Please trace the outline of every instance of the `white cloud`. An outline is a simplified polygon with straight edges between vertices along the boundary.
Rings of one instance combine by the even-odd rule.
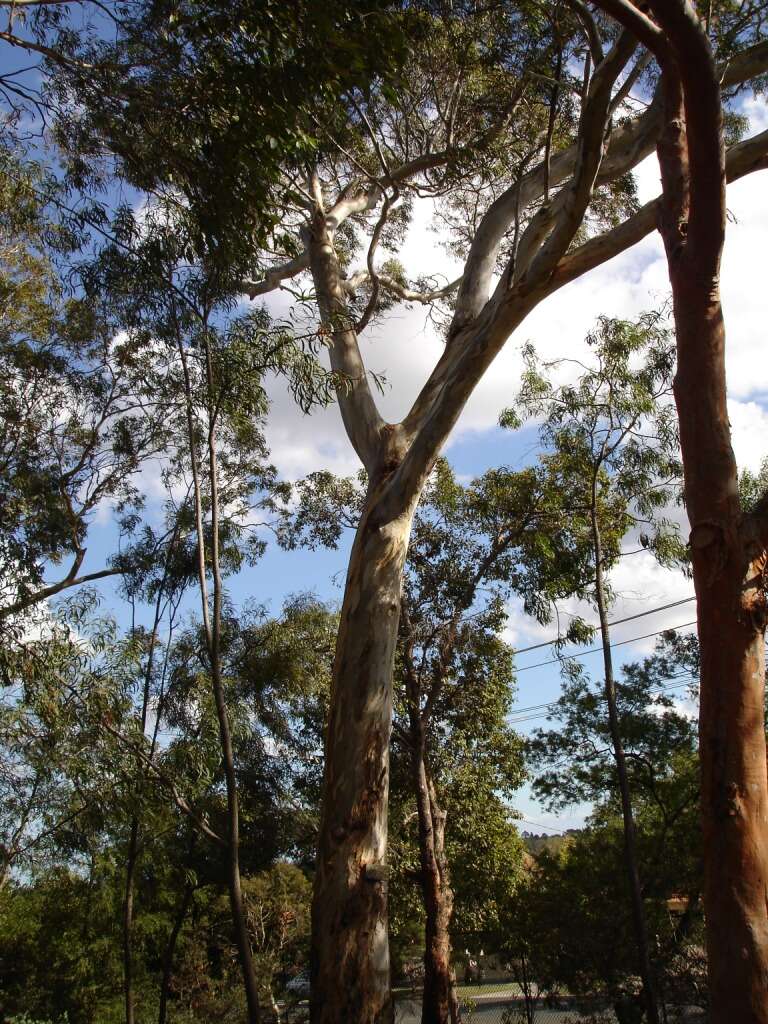
[[[650,308],[657,308],[670,296],[666,263],[659,235],[653,233],[628,252],[573,283],[540,304],[513,335],[468,402],[450,441],[495,427],[500,411],[512,401],[519,383],[522,345],[532,340],[544,359],[584,354],[584,339],[599,315],[631,318]],[[728,338],[727,363],[735,446],[742,465],[754,465],[758,454],[757,426],[763,425],[768,391],[768,360],[765,356],[766,302],[763,265],[764,238],[768,235],[768,205],[764,201],[765,175],[757,173],[729,186],[728,203],[731,214],[723,263],[722,288]],[[387,376],[387,390],[380,402],[383,414],[392,421],[403,417],[442,352],[442,342],[420,306],[409,310],[401,306],[389,313],[383,323],[368,330],[361,346],[369,369]],[[336,407],[302,418],[289,398],[278,390],[268,432],[278,464],[290,478],[320,467],[348,473],[358,465],[347,439]],[[429,226],[430,204],[417,204],[414,222],[399,255],[409,274],[438,273],[451,277],[458,267]],[[637,168],[641,202],[659,193],[659,173],[655,156],[651,156]],[[768,118],[764,101],[750,101],[744,106],[756,131]],[[283,295],[270,298],[270,308],[285,315],[290,300]]]
[[[728,403],[728,410],[731,426],[733,446],[739,470],[749,469],[754,472],[759,469],[763,461],[768,455],[768,406],[754,401],[742,402],[732,398]]]

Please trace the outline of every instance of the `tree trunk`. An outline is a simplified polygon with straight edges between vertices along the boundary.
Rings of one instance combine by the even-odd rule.
[[[242,894],[240,866],[239,806],[234,752],[222,670],[221,625],[223,597],[223,582],[220,565],[220,519],[218,461],[216,441],[218,402],[214,378],[213,360],[207,333],[203,331],[207,416],[208,481],[210,490],[211,520],[210,558],[213,589],[212,610],[209,606],[201,471],[197,451],[193,386],[183,340],[179,332],[177,343],[183,372],[188,440],[193,487],[198,569],[202,618],[218,724],[227,803],[227,872],[229,897],[235,941],[241,966],[246,997],[248,1024],[259,1024],[260,1015],[257,980],[252,955]]]
[[[686,505],[691,525],[690,541],[700,644],[700,720],[701,807],[704,861],[704,902],[708,958],[710,1017],[713,1024],[768,1024],[768,785],[764,715],[765,680],[766,560],[768,545],[768,494],[753,513],[745,514],[740,505],[737,467],[731,445],[725,371],[725,333],[718,281],[726,222],[723,117],[719,78],[705,29],[689,3],[653,0],[651,6],[664,31],[665,46],[657,51],[664,70],[665,126],[657,147],[664,191],[658,228],[664,240],[673,295],[678,358],[674,390],[679,419]]]
[[[453,910],[453,897],[444,849],[445,813],[439,808],[435,787],[426,767],[424,730],[421,726],[411,730],[416,742],[411,756],[418,815],[421,880],[426,918],[425,929],[425,970],[422,1005],[422,1024],[457,1024],[460,1018],[454,982],[451,970],[450,924]]]
[[[595,561],[595,593],[600,624],[604,663],[604,690],[608,708],[609,726],[620,793],[624,834],[625,860],[631,903],[639,970],[643,985],[643,1002],[649,1024],[659,1024],[659,1014],[655,982],[651,965],[647,924],[641,886],[635,826],[624,751],[619,722],[607,610],[604,587],[602,543],[596,510],[596,494],[593,482],[592,507],[591,515]]]
[[[333,673],[317,866],[312,909],[311,1021],[315,1024],[389,1024],[393,1021],[388,943],[386,848],[389,770],[389,743],[392,715],[392,680],[400,607],[402,573],[417,496],[404,509],[383,522],[377,516],[377,504],[372,486],[355,538],[346,582]]]
[[[178,939],[194,895],[194,886],[186,885],[184,891],[170,935],[163,960],[163,970],[161,982],[158,1016],[158,1024],[165,1024],[167,1013],[167,1005],[170,982]]]
[[[208,449],[209,461],[208,465],[211,507],[211,571],[213,586],[213,604],[211,621],[207,633],[212,683],[218,722],[227,801],[228,877],[229,894],[235,938],[241,964],[247,1004],[248,1024],[259,1024],[260,1014],[257,979],[253,959],[242,892],[240,864],[239,803],[234,752],[222,670],[221,631],[221,619],[223,598],[223,582],[220,569],[220,519],[218,470],[213,366],[210,347],[206,342],[205,349],[209,408]],[[199,535],[202,548],[202,530]]]
[[[126,877],[123,906],[123,980],[124,994],[125,1024],[134,1024],[135,1020],[132,964],[133,964],[132,950],[135,874],[138,858],[138,820],[134,817],[131,822],[126,862]]]
[[[675,388],[680,421],[688,509],[692,524],[691,543],[700,646],[700,713],[701,811],[704,845],[704,897],[709,967],[711,1019],[716,1024],[768,1022],[768,793],[764,717],[765,541],[739,509],[736,471],[728,429],[723,358],[724,332],[719,302],[699,303],[698,315],[693,315],[692,303],[679,284],[674,290],[680,359]],[[700,397],[710,391],[713,362],[722,384],[719,423],[705,422]]]

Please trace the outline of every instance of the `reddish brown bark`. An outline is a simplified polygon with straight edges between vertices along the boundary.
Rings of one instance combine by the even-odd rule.
[[[710,1020],[715,1024],[768,1024],[768,786],[764,721],[764,638],[766,619],[766,519],[761,515],[743,513],[739,500],[737,467],[731,445],[725,374],[725,331],[719,291],[719,269],[725,231],[725,169],[720,91],[715,65],[704,29],[688,0],[653,0],[649,5],[663,32],[655,37],[637,8],[620,0],[602,5],[644,37],[662,65],[665,96],[665,127],[657,148],[664,190],[659,225],[667,253],[677,335],[678,369],[674,389],[679,418],[701,655],[700,757],[705,879],[704,899],[709,963]]]

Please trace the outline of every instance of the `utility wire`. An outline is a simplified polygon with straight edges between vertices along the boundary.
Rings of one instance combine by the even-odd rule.
[[[518,715],[551,707],[558,702],[559,698],[551,701],[529,706],[513,709],[509,714]],[[693,677],[688,669],[683,672],[664,677],[669,681],[689,676]],[[649,692],[658,692],[666,688],[666,684],[661,684],[659,688],[653,688]],[[600,700],[606,699],[601,696]]]
[[[572,654],[562,656],[531,665],[525,666],[516,670],[516,674],[547,665],[560,663],[571,658],[580,658],[590,654],[602,652],[604,648],[600,646]],[[665,632],[674,631],[682,629],[696,624],[697,620],[690,621],[673,627],[658,630],[651,633],[610,644],[609,647],[614,648],[633,643],[643,639],[647,639]]]
[[[517,718],[511,717],[507,719],[508,724],[515,725],[534,720],[546,718],[548,714],[543,710],[542,712]],[[662,693],[677,689],[687,685],[687,682],[693,679],[691,675],[688,681],[674,684],[649,691],[654,694]],[[552,707],[556,705],[558,701],[554,701],[549,705],[545,705],[542,707]],[[603,697],[600,701],[604,701]]]
[[[673,602],[613,621],[607,624],[610,626],[621,624],[653,614],[657,612],[677,607],[695,600],[695,594],[690,597]],[[558,643],[566,638],[560,636],[551,640],[539,643],[522,648],[514,649],[514,654],[526,653],[530,651],[540,649]],[[593,627],[596,631],[598,626]]]
[[[565,835],[566,832],[553,826],[550,826],[535,822],[521,817],[513,819],[514,822],[520,821],[525,823],[554,833],[560,835]]]
[[[535,718],[547,718],[546,711],[550,708],[555,708],[560,698],[541,705],[532,705],[528,708],[519,708],[511,713],[507,720],[512,726],[519,722],[527,722]],[[656,686],[648,690],[648,693],[665,693],[669,690],[676,690],[695,678],[690,672],[682,672],[677,675],[669,677],[670,681],[677,679],[685,679],[685,682],[672,685]],[[602,703],[606,697],[598,695],[598,700]],[[536,715],[528,715],[527,712],[541,712]],[[526,717],[520,718],[521,715]]]

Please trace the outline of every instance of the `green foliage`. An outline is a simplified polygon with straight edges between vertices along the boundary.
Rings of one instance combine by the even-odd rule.
[[[622,678],[615,683],[620,732],[626,755],[631,791],[639,800],[648,797],[663,802],[665,797],[665,778],[679,778],[677,759],[691,763],[696,747],[696,730],[694,720],[678,710],[673,689],[696,686],[696,676],[690,655],[680,649],[676,635],[670,632],[660,638],[656,653],[639,664],[625,665]],[[603,801],[609,793],[615,801],[619,797],[603,688],[579,677],[566,681],[560,697],[547,717],[549,721],[560,723],[556,728],[535,730],[528,744],[528,754],[534,774],[534,792],[548,805],[558,808],[581,802]],[[674,805],[666,810],[673,813]]]
[[[585,530],[590,528],[588,512],[596,507],[607,566],[618,556],[621,540],[632,527],[640,531],[640,541],[664,564],[677,564],[686,557],[676,526],[663,516],[664,507],[679,496],[681,475],[675,409],[670,399],[675,349],[661,313],[647,313],[635,322],[600,318],[596,331],[587,338],[593,357],[592,366],[574,365],[579,375],[576,383],[555,384],[547,373],[569,371],[572,361],[562,360],[541,368],[531,347],[526,350],[527,365],[518,399],[519,410],[526,416],[544,417],[538,434],[545,451],[543,459],[553,473],[571,482],[572,492],[582,491],[573,510],[575,523]],[[508,422],[508,414],[502,415],[502,426]]]
[[[505,920],[510,958],[526,956],[544,987],[565,987],[577,993],[604,992],[613,1002],[633,999],[637,992],[635,941],[627,886],[621,806],[602,695],[580,680],[567,685],[550,718],[558,727],[536,731],[527,746],[535,794],[553,808],[589,799],[594,808],[587,830],[569,835],[557,851],[539,853],[526,881],[509,904]],[[695,690],[699,656],[694,639],[669,633],[661,639],[653,656],[624,668],[623,678],[616,683],[620,730],[632,794],[644,900],[656,971],[670,1002],[694,1000],[696,946],[701,928],[699,902],[702,885],[698,815],[697,734],[695,720],[676,706],[675,698],[663,689],[683,679]],[[689,909],[670,913],[666,902],[674,897]]]
[[[600,815],[588,828],[569,837],[557,853],[542,852],[531,865],[502,918],[506,955],[512,963],[525,959],[526,969],[543,991],[566,990],[586,997],[601,996],[616,1008],[638,1005],[640,988],[635,965],[636,957],[623,854],[623,830],[620,816]],[[654,962],[668,1006],[702,1003],[695,989],[698,974],[693,966],[703,933],[699,902],[700,868],[693,879],[687,872],[689,844],[695,842],[696,830],[688,820],[683,827],[671,822],[668,836],[661,831],[641,847],[641,869],[647,882],[644,901],[649,930],[654,942]],[[668,900],[674,897],[686,909],[670,912]]]
[[[83,239],[56,212],[57,186],[36,166],[25,162],[5,147],[0,152],[0,390],[0,463],[4,480],[0,498],[0,604],[5,612],[23,608],[41,587],[46,567],[70,558],[72,563],[62,579],[71,580],[77,575],[85,555],[88,527],[100,508],[110,504],[123,514],[137,510],[143,502],[134,477],[141,465],[169,443],[163,399],[154,391],[158,368],[145,350],[141,361],[125,359],[122,346],[115,343],[113,325],[103,309],[103,294],[75,292],[68,285],[72,261]]]
[[[244,886],[244,898],[256,967],[266,1003],[274,1002],[276,985],[281,984],[307,966],[309,959],[311,884],[298,867],[288,863],[277,863],[270,869],[247,880]]]
[[[397,8],[381,0],[285,3],[244,0],[226,4],[202,0],[149,0],[122,10],[120,35],[87,46],[83,55],[97,69],[84,74],[75,66],[59,71],[61,92],[77,101],[68,118],[59,120],[59,137],[69,150],[72,175],[80,183],[92,178],[92,162],[109,146],[129,184],[146,192],[184,198],[179,208],[195,256],[215,261],[231,285],[253,270],[253,252],[274,225],[277,203],[302,201],[300,185],[282,172],[286,163],[298,169],[322,149],[318,124],[333,117],[340,96],[353,87],[367,88],[376,75],[392,75],[404,57],[404,36]]]
[[[754,512],[761,504],[765,504],[768,493],[768,457],[762,463],[759,471],[755,474],[748,470],[741,472],[739,479],[739,493],[742,510],[746,512]]]

